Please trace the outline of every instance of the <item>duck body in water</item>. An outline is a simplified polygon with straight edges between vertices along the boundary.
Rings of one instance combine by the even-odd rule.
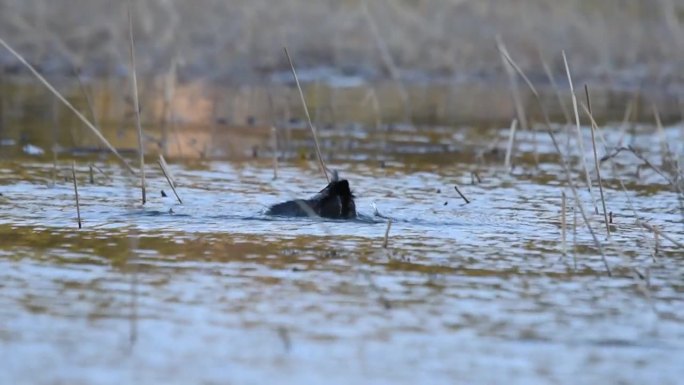
[[[324,189],[314,196],[308,199],[298,199],[277,204],[272,206],[266,211],[266,215],[296,217],[320,216],[321,217],[335,219],[353,219],[357,217],[354,199],[347,180],[331,181]]]

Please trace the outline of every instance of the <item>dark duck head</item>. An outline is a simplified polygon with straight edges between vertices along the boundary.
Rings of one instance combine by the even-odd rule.
[[[297,217],[306,216],[317,216],[334,219],[351,219],[357,216],[355,207],[354,196],[351,191],[347,180],[334,180],[317,194],[309,199],[299,199],[285,202],[274,205],[269,208],[266,213],[267,215],[284,216],[293,216]]]

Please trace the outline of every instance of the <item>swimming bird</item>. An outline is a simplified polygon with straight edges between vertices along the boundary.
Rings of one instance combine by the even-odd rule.
[[[299,217],[312,216],[316,216],[334,219],[353,219],[357,216],[353,193],[351,192],[348,181],[344,180],[333,180],[323,189],[319,193],[308,199],[299,199],[288,201],[271,206],[266,212],[266,215]]]

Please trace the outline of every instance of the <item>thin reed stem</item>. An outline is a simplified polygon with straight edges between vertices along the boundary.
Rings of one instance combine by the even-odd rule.
[[[617,141],[617,146],[621,146],[625,135],[630,124],[630,121],[636,101],[635,99],[631,99],[628,103],[624,114],[622,123],[620,127],[620,135]]]
[[[591,107],[591,102],[588,87],[585,83],[585,90],[587,105],[583,105],[585,112],[592,116],[591,123],[591,133],[593,150],[595,165],[599,187],[603,211],[607,234],[608,237],[610,237],[610,224],[608,218],[608,214],[605,201],[604,193],[597,152],[595,136],[595,132],[597,128],[594,123],[593,114]]]
[[[0,140],[2,140],[4,135],[4,131],[6,127],[6,107],[5,109],[6,97],[5,75],[0,70]],[[0,155],[2,155],[1,151]]]
[[[83,82],[81,78],[79,68],[73,68],[74,75],[76,78],[80,89],[85,99],[93,122],[96,127],[99,127],[94,107],[91,96],[87,91]]]
[[[459,195],[465,202],[467,204],[471,203],[470,202],[466,197],[460,190],[457,184],[454,185],[455,190]]]
[[[561,208],[561,236],[562,234],[561,241],[562,253],[565,257],[566,253],[566,222],[567,224],[566,215],[566,196],[565,191],[562,191]]]
[[[51,107],[52,129],[52,143],[51,150],[53,165],[51,174],[52,178],[52,186],[56,186],[57,172],[57,163],[58,159],[57,150],[59,123],[59,113],[55,99],[52,99]]]
[[[27,67],[32,74],[56,97],[68,108],[93,132],[121,162],[130,173],[135,177],[136,173],[128,163],[92,123],[69,102],[30,64],[17,52],[2,39],[0,37],[0,44],[17,58],[23,65]]]
[[[660,247],[659,246],[659,234],[658,230],[653,232],[654,236],[654,255],[653,253],[654,261],[658,256]],[[654,229],[656,229],[655,225],[654,227],[653,225]]]
[[[138,334],[138,299],[139,295],[138,284],[138,265],[137,260],[130,261],[135,256],[139,241],[137,237],[129,233],[129,258],[126,263],[131,271],[130,298],[129,306],[130,310],[129,317],[129,339],[130,347],[132,350],[137,342]]]
[[[663,164],[674,159],[673,155],[668,146],[666,137],[665,133],[657,106],[653,102],[652,107],[653,113],[660,140],[662,164]]]
[[[143,206],[146,202],[146,186],[145,179],[144,156],[144,147],[142,130],[140,113],[140,109],[136,70],[136,65],[135,48],[133,31],[132,0],[128,0],[127,4],[128,18],[129,45],[130,57],[130,67],[132,79],[132,89],[133,103],[135,111],[138,140],[139,164],[140,169],[142,202]]]
[[[580,157],[585,174],[587,186],[595,209],[595,213],[598,214],[598,208],[596,205],[595,200],[593,195],[591,179],[586,161],[584,144],[582,134],[578,109],[578,104],[574,89],[574,87],[565,51],[562,51],[562,55],[571,92],[573,109],[575,117],[578,141],[580,149]]]
[[[552,71],[548,64],[543,57],[542,58],[540,53],[541,62],[545,73],[553,89],[559,105],[561,109],[563,115],[566,121],[566,124],[571,125],[572,123],[572,119],[570,115],[566,105],[563,99],[559,88]]]
[[[159,158],[158,163],[168,183],[177,199],[180,204],[184,204],[183,203],[176,190],[174,181],[171,180],[170,174],[167,169],[166,163],[163,157],[164,156],[160,154]]]
[[[517,79],[514,70],[503,54],[501,53],[501,59],[508,77],[515,110],[522,130],[527,131],[529,127],[519,88]],[[496,39],[500,52],[504,51],[502,49],[504,45],[501,37],[497,35]]]
[[[668,234],[664,233],[654,226],[650,224],[641,221],[641,225],[645,228],[655,233],[658,233],[661,237],[666,239],[681,249],[684,249],[684,244],[679,241],[676,240],[670,236]]]
[[[164,76],[163,95],[163,103],[161,125],[162,123],[161,132],[161,149],[162,155],[168,156],[168,145],[169,137],[168,132],[172,119],[172,104],[175,90],[176,74],[176,60],[172,59],[168,73]]]
[[[628,193],[624,183],[620,177],[615,163],[612,156],[607,156],[603,158],[610,162],[611,166],[612,173],[614,177],[618,182],[625,197],[628,207],[632,212],[636,222],[640,227],[643,232],[644,230],[641,225],[641,220],[637,211],[635,208],[629,193]],[[607,149],[608,145],[602,133],[600,128],[590,113],[589,117],[592,121],[593,126],[596,127],[596,133],[598,137],[601,141],[605,149]],[[613,224],[612,213],[611,211],[609,214],[609,222]]]
[[[278,146],[277,129],[275,126],[271,126],[272,139],[273,155],[273,180],[277,180],[278,176],[278,171],[279,167],[278,160]]]
[[[100,168],[96,165],[91,163],[90,166],[100,173],[101,174],[109,181],[113,181],[113,179],[106,173]]]
[[[575,272],[577,269],[577,211],[576,207],[573,207],[573,265]]]
[[[75,171],[75,161],[72,161],[72,176],[74,188],[76,205],[77,212],[78,228],[80,229],[82,228],[82,224],[80,212],[79,194],[78,193],[77,183]]]
[[[389,219],[387,223],[387,225],[384,237],[383,246],[385,249],[388,247],[389,234],[391,227],[392,223],[392,219]]]
[[[548,114],[544,105],[541,100],[540,96],[533,84],[511,57],[503,45],[502,47],[504,55],[518,73],[526,83],[532,92],[538,104],[543,116],[547,131],[551,139],[555,149],[559,155],[560,163],[563,168],[566,177],[566,181],[571,189],[576,205],[580,212],[587,228],[591,235],[593,240],[601,255],[603,263],[608,275],[612,277],[612,272],[606,258],[603,248],[591,226],[591,225],[579,198],[579,195],[573,181],[572,174],[553,132]]]
[[[312,133],[314,141],[316,153],[318,158],[320,168],[324,175],[328,183],[330,183],[330,178],[323,160],[317,136],[317,132],[312,122],[309,112],[302,89],[292,60],[286,47],[285,46],[284,51],[291,69],[300,97],[305,113],[308,125]]]
[[[518,120],[514,118],[511,123],[509,134],[509,139],[505,159],[505,168],[507,172],[511,172],[511,159],[514,143],[516,131]]]
[[[380,54],[381,59],[389,75],[394,82],[400,97],[404,105],[405,121],[410,122],[412,118],[412,109],[410,103],[408,91],[402,82],[398,68],[391,54],[388,46],[385,40],[380,33],[378,26],[373,16],[368,7],[368,0],[361,0],[361,11],[366,21],[374,40],[376,46]]]

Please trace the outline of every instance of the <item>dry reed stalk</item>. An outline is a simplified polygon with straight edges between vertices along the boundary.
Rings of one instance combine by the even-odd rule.
[[[654,259],[657,258],[659,251],[659,238],[658,234],[660,234],[656,231],[654,231],[654,253],[653,255]],[[654,229],[656,229],[655,225],[654,227],[653,225]]]
[[[562,192],[561,209],[561,231],[562,235],[561,240],[562,249],[562,253],[565,257],[566,253],[566,199],[566,195],[564,191]]]
[[[168,165],[163,155],[160,155],[159,159],[163,166],[173,186],[176,186],[176,183],[175,178]]]
[[[146,188],[144,162],[144,147],[140,113],[140,108],[138,90],[136,68],[135,45],[134,40],[133,29],[132,0],[128,0],[127,4],[128,24],[129,49],[130,57],[130,67],[132,79],[132,86],[133,106],[135,110],[136,123],[138,136],[138,142],[139,162],[141,182],[142,204],[146,204]]]
[[[382,115],[378,97],[374,87],[371,87],[371,99],[372,105],[375,115],[375,126],[376,130],[378,130],[382,128]]]
[[[578,109],[578,104],[576,96],[566,55],[563,49],[562,55],[571,92],[573,109],[575,117],[576,126],[579,148],[580,146],[580,157],[585,174],[587,186],[592,200],[592,204],[595,209],[595,213],[598,214],[598,207],[596,206],[596,202],[593,195],[592,183],[587,164],[586,165],[585,149],[582,134]]]
[[[277,328],[277,332],[280,339],[286,352],[290,351],[292,345],[290,335],[287,328],[283,326],[281,326]]]
[[[645,163],[645,165],[653,170],[667,181],[672,186],[673,190],[677,196],[680,211],[683,219],[684,219],[684,185],[680,179],[684,179],[680,168],[679,163],[670,150],[667,144],[665,135],[657,108],[656,108],[654,104],[653,108],[656,122],[659,132],[661,143],[661,155],[662,163],[674,168],[674,177],[668,176],[663,170],[652,163],[642,154],[633,147],[629,146],[626,148],[619,148],[616,153],[625,149],[629,151],[635,156]],[[684,220],[681,222],[684,226]]]
[[[405,120],[410,123],[412,116],[412,111],[409,98],[409,95],[404,85],[401,81],[399,72],[395,62],[391,54],[388,46],[380,33],[375,20],[369,9],[367,0],[361,0],[361,11],[367,23],[373,37],[376,46],[380,54],[382,62],[398,90],[399,95],[404,105]]]
[[[166,162],[163,157],[160,153],[158,163],[168,183],[177,199],[180,204],[184,204],[183,203],[177,192],[175,187],[175,183],[172,179],[169,172],[167,167]]]
[[[176,73],[176,60],[172,60],[168,73],[163,77],[163,101],[161,126],[161,147],[162,155],[168,156],[168,131],[172,118],[172,107],[171,107],[175,91]]]
[[[672,178],[667,175],[662,169],[655,165],[638,150],[630,145],[631,146],[625,147],[621,147],[615,150],[613,154],[608,155],[603,158],[605,160],[610,159],[615,156],[622,151],[626,151],[632,154],[644,163],[643,166],[651,169],[659,175],[670,184],[673,188],[677,189],[676,181]]]
[[[382,127],[382,119],[380,111],[379,102],[374,87],[371,86],[364,97],[361,101],[361,106],[365,106],[369,100],[370,101],[374,114],[374,119],[375,129],[378,130]]]
[[[215,141],[214,139],[216,135],[219,117],[218,114],[219,106],[218,99],[218,95],[214,94],[211,99],[212,99],[212,110],[210,126],[210,132],[209,139],[204,147],[204,151],[207,157],[211,158],[214,153],[214,145]]]
[[[179,156],[183,157],[182,141],[181,140],[178,126],[176,123],[173,107],[173,101],[175,97],[176,90],[178,81],[177,69],[177,65],[175,59],[172,64],[173,64],[172,69],[169,74],[166,82],[168,87],[166,91],[170,100],[170,102],[167,119],[168,119],[167,124],[172,132],[175,138],[177,151]],[[215,124],[215,118],[214,121]]]
[[[599,164],[596,145],[595,134],[596,127],[594,123],[593,114],[591,107],[591,102],[588,87],[589,86],[585,85],[585,90],[587,105],[583,105],[585,112],[592,116],[590,127],[591,127],[591,133],[595,167],[597,173],[597,177],[599,185],[600,195],[602,204],[603,212],[607,234],[608,237],[610,237],[610,224],[608,218],[608,214],[606,206]]]
[[[565,120],[567,125],[572,125],[572,119],[563,99],[559,88],[552,71],[548,64],[545,60],[540,53],[541,62],[546,75],[549,80],[551,84]]]
[[[3,137],[3,135],[6,125],[6,107],[5,109],[6,97],[5,74],[0,71],[0,141]]]
[[[131,270],[130,300],[129,305],[130,310],[129,317],[129,342],[131,350],[135,346],[138,336],[138,298],[139,294],[138,285],[138,265],[136,260],[131,263],[131,257],[133,257],[139,243],[137,236],[133,236],[129,233],[128,237],[129,239],[129,258],[126,262]]]
[[[338,89],[334,87],[330,87],[328,90],[328,103],[330,116],[330,120],[334,128],[338,125],[338,117],[337,104],[338,106],[336,94]]]
[[[624,183],[620,177],[615,163],[612,156],[606,158],[610,161],[613,177],[617,180],[626,199],[627,204],[629,208],[633,214],[635,221],[639,226],[645,238],[646,234],[641,221],[637,212],[628,193]],[[593,126],[596,127],[596,132],[604,147],[604,148],[608,149],[608,145],[602,133],[600,128],[596,122],[591,114],[589,114],[589,117]],[[613,217],[612,210],[609,214],[609,222],[613,224]]]
[[[128,163],[91,122],[69,102],[30,64],[17,52],[0,37],[0,44],[19,60],[43,85],[81,120],[107,147],[122,163],[125,167],[132,175],[136,175],[134,170]]]
[[[572,119],[565,103],[563,99],[562,94],[551,69],[548,64],[543,57],[540,51],[540,58],[542,65],[547,77],[551,84],[554,91],[556,97],[560,106],[564,117],[566,121],[566,151],[569,155],[570,151],[570,140],[571,136],[570,132],[573,124]]]
[[[52,130],[52,143],[51,150],[52,156],[53,166],[51,174],[52,178],[52,186],[56,185],[57,171],[57,152],[58,130],[59,127],[58,124],[59,119],[58,114],[58,110],[55,99],[52,99],[51,108]]]
[[[267,93],[268,109],[268,119],[271,125],[272,144],[273,158],[273,180],[277,180],[278,176],[278,171],[279,167],[278,160],[279,154],[278,131],[274,116],[274,104],[272,94],[270,88]]]
[[[113,181],[113,179],[106,173],[100,168],[96,165],[91,163],[90,165],[92,169],[93,168],[105,177],[109,182]]]
[[[467,204],[471,203],[470,202],[460,190],[457,184],[454,185],[455,190],[465,202]]]
[[[93,102],[91,96],[87,91],[83,82],[80,75],[80,71],[76,68],[74,68],[73,71],[79,85],[79,87],[86,101],[93,122],[96,127],[99,127],[98,121],[96,115]]]
[[[389,236],[390,228],[391,230],[392,221],[390,218],[387,223],[387,225],[384,237],[383,246],[385,249],[388,247]]]
[[[509,135],[509,139],[506,152],[505,159],[505,168],[507,172],[511,173],[511,157],[513,149],[517,125],[518,121],[517,119],[513,119],[510,126]]]
[[[635,103],[636,103],[635,99],[631,99],[628,103],[623,117],[622,123],[620,127],[620,135],[617,141],[617,146],[621,146],[624,136],[625,136],[630,123],[631,117],[633,113]]]
[[[314,115],[313,120],[317,126],[321,124],[321,105],[320,101],[321,97],[321,93],[320,78],[316,77],[315,81],[314,79],[313,99],[315,102]]]
[[[392,78],[396,80],[399,78],[398,70],[393,58],[387,45],[380,33],[375,20],[369,10],[367,0],[361,0],[361,11],[370,29],[384,65]]]
[[[527,131],[529,127],[519,88],[517,79],[515,75],[515,71],[506,59],[504,55],[505,47],[501,37],[497,35],[496,38],[497,45],[500,52],[501,60],[508,78],[515,109],[522,131]]]
[[[317,131],[312,122],[302,89],[299,82],[293,62],[286,47],[285,46],[284,51],[291,69],[299,94],[305,113],[307,120],[308,125],[312,133],[314,141],[316,153],[318,158],[320,168],[324,175],[328,183],[330,183],[330,178],[323,160],[317,136]]]
[[[72,176],[74,188],[76,205],[77,212],[78,228],[81,229],[82,227],[81,217],[80,212],[80,208],[79,197],[76,178],[75,169],[75,161],[72,161]]]
[[[515,108],[521,127],[521,131],[527,131],[531,128],[528,123],[527,118],[515,73],[515,71],[505,57],[504,52],[507,54],[507,50],[499,34],[496,38],[498,48],[500,52],[501,59],[505,70],[508,76]],[[539,158],[537,138],[537,130],[535,125],[531,125],[533,133],[533,152],[535,167],[539,168]]]
[[[576,272],[577,268],[577,211],[576,207],[573,207],[573,263],[574,269]]]
[[[271,126],[272,141],[273,153],[273,180],[277,180],[278,176],[278,147],[277,130],[275,126]]]
[[[283,151],[286,155],[292,153],[292,127],[290,123],[292,115],[291,113],[291,109],[289,97],[285,96],[285,100],[283,117],[285,132],[284,148]]]
[[[657,107],[654,102],[652,105],[652,107],[654,118],[656,122],[656,126],[658,130],[660,140],[661,152],[661,158],[663,164],[672,164],[676,158],[670,149],[668,144],[667,139]]]
[[[643,233],[645,238],[646,236],[644,223],[641,220],[635,208],[624,184],[624,183],[620,177],[613,159],[613,156],[605,158],[610,161],[611,167],[614,177],[618,182],[625,196],[628,206],[634,215],[635,221]],[[600,129],[593,116],[587,107],[583,105],[585,111],[588,115],[591,121],[592,127],[595,128],[596,133],[606,149],[609,147]],[[610,212],[609,217],[609,222],[612,223],[612,212]],[[655,256],[654,261],[655,263]]]
[[[589,220],[579,198],[579,195],[573,181],[572,175],[569,167],[561,151],[552,129],[549,117],[545,107],[536,88],[529,79],[506,51],[504,46],[504,54],[506,58],[511,64],[516,71],[523,79],[532,92],[538,104],[543,116],[547,132],[551,139],[555,149],[559,156],[561,165],[564,171],[566,177],[566,181],[571,189],[575,201],[576,209],[579,209],[586,226],[591,235],[594,242],[601,255],[603,263],[608,275],[612,277],[612,272],[608,264],[603,248],[590,224]]]
[[[644,222],[639,223],[645,228],[653,232],[654,233],[658,233],[658,235],[667,240],[681,249],[684,249],[684,244],[679,241],[676,240],[669,235],[659,230],[659,229],[652,225]]]
[[[532,124],[533,142],[533,157],[536,169],[539,169],[540,157],[538,149],[538,142],[537,133],[538,129],[536,124]]]
[[[679,15],[680,15],[681,8],[680,7],[681,3],[673,0],[660,0],[657,4],[659,3],[664,21],[665,25],[674,39],[680,50],[684,50],[684,26],[682,26]]]

